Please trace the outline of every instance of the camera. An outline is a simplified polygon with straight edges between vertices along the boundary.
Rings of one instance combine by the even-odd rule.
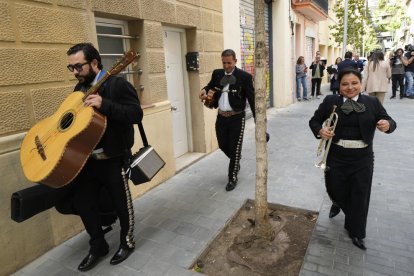
[[[406,45],[405,45],[404,49],[406,50],[404,51],[410,52],[414,51],[414,45],[410,44]]]

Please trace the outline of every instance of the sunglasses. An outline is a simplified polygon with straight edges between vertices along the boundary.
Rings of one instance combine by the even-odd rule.
[[[70,72],[74,72],[74,68],[75,69],[79,72],[81,72],[83,70],[83,66],[87,64],[90,64],[90,62],[88,61],[84,63],[71,64],[67,65],[67,67]]]

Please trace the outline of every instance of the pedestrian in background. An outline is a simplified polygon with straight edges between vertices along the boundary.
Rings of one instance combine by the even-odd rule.
[[[399,86],[400,92],[400,99],[401,99],[405,96],[404,93],[404,78],[405,72],[404,65],[402,61],[402,57],[404,52],[402,48],[400,48],[395,51],[394,55],[390,58],[390,62],[392,77],[392,95],[389,99],[393,99],[396,97],[397,85]]]
[[[334,94],[338,94],[339,92],[338,73],[338,65],[342,62],[342,58],[338,57],[337,58],[335,61],[335,64],[332,65],[330,71],[331,71],[330,80],[330,89],[333,93]]]
[[[326,161],[327,169],[325,173],[325,184],[329,195],[333,202],[338,205],[345,215],[345,227],[353,244],[362,250],[366,250],[364,239],[366,235],[366,228],[370,197],[374,164],[373,141],[376,128],[381,132],[392,133],[396,128],[396,123],[387,113],[378,98],[362,95],[361,73],[356,69],[348,68],[340,72],[338,76],[341,96],[331,95],[327,96],[319,106],[310,120],[309,125],[316,138],[328,140],[332,139]],[[335,109],[338,116],[335,131],[329,126],[322,126],[326,119],[330,117],[334,105],[340,108]]]
[[[405,84],[406,88],[405,93],[407,98],[412,99],[414,99],[414,46],[410,44],[406,46],[406,50],[407,52],[401,57],[402,61],[405,66]]]
[[[377,50],[372,53],[371,59],[365,67],[363,76],[362,85],[363,90],[371,96],[376,96],[382,104],[389,86],[389,80],[391,77],[391,71],[390,64],[384,60],[384,55],[381,50]]]
[[[349,68],[358,69],[357,63],[353,60],[352,61],[352,56],[353,56],[352,52],[348,51],[349,52],[346,52],[344,56],[344,60],[338,65],[338,73],[339,73],[343,70]]]
[[[364,64],[363,60],[360,60],[359,58],[359,54],[356,53],[354,56],[354,61],[356,62],[358,70],[361,72],[362,72],[364,68]]]
[[[325,67],[321,61],[320,56],[321,55],[316,55],[314,60],[309,68],[312,70],[312,81],[311,79],[312,84],[312,88],[311,93],[313,97],[319,98],[321,94],[320,90],[322,78],[324,74],[323,72],[325,68]]]
[[[303,100],[307,101],[308,100],[307,95],[307,76],[308,68],[305,63],[304,57],[300,56],[297,61],[296,66],[296,97],[298,101],[301,101],[301,85],[303,89]]]

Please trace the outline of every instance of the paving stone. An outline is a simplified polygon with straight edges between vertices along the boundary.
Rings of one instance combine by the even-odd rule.
[[[173,231],[178,234],[183,235],[191,235],[197,230],[197,226],[194,225],[190,223],[183,222],[179,224]]]
[[[196,272],[192,271],[191,270],[180,267],[173,265],[172,265],[166,273],[165,276],[198,276],[196,275],[200,276],[200,274]]]

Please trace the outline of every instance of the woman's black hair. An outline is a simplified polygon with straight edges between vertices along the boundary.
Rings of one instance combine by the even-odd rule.
[[[84,54],[85,58],[88,62],[92,62],[94,58],[95,59],[96,59],[98,63],[98,67],[101,71],[103,68],[103,66],[101,61],[101,57],[97,49],[90,43],[80,43],[73,46],[67,51],[67,55],[69,56],[78,52],[82,50]]]
[[[342,79],[345,75],[352,74],[358,77],[361,82],[362,80],[362,76],[359,70],[355,69],[351,67],[347,68],[344,68],[346,69],[340,71],[338,75],[338,81],[340,85]]]

